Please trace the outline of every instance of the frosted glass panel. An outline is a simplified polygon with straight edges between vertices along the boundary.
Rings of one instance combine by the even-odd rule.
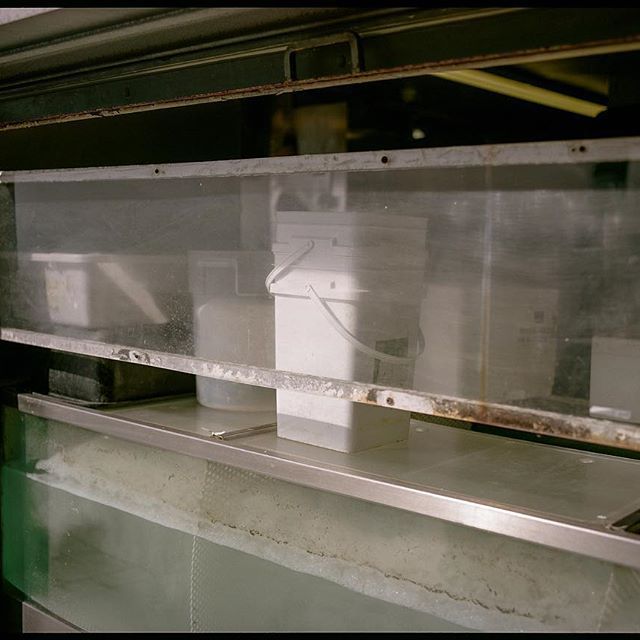
[[[394,160],[376,170],[339,170],[339,165],[358,154],[338,154],[331,171],[265,175],[201,176],[127,179],[127,169],[118,169],[120,178],[67,180],[62,172],[48,181],[17,181],[14,186],[15,242],[4,254],[5,313],[2,325],[270,369],[424,391],[466,399],[637,423],[640,413],[634,382],[640,370],[640,265],[640,163],[627,161],[592,162],[577,153],[575,162],[554,164],[558,143],[522,147],[520,164],[446,167],[413,165],[394,169],[404,152],[395,152]],[[199,380],[198,397],[211,407],[224,402],[272,408],[274,395],[268,391],[230,398],[223,383]],[[318,420],[317,411],[302,416],[295,396],[278,395],[279,416]],[[618,147],[621,158],[638,143],[631,139]],[[274,158],[255,166],[268,174]],[[341,423],[338,414],[326,418],[332,425]]]

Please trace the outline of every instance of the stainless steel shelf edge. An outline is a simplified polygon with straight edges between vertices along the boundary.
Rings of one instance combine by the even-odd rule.
[[[83,630],[61,619],[49,612],[32,603],[26,602],[22,602],[22,633],[73,633],[80,632]]]
[[[600,527],[586,526],[582,523],[490,502],[483,502],[458,494],[366,473],[345,467],[318,462],[306,457],[275,453],[251,446],[251,436],[230,442],[211,440],[203,437],[74,406],[36,394],[22,394],[18,396],[18,409],[28,414],[65,423],[117,438],[241,468],[290,482],[389,506],[494,533],[635,568],[640,570],[640,536],[607,530],[605,523]]]
[[[610,421],[548,412],[450,397],[407,389],[391,389],[380,386],[255,367],[206,360],[199,358],[131,348],[121,345],[102,343],[14,329],[2,328],[0,332],[0,339],[84,355],[94,356],[180,371],[201,376],[279,389],[291,390],[371,404],[467,421],[476,421],[517,429],[633,450],[640,450],[640,428]]]
[[[11,328],[0,328],[0,339],[8,341],[82,355],[92,356],[179,371],[206,377],[278,389],[289,390],[344,399],[356,402],[400,409],[418,413],[471,422],[477,422],[544,435],[640,452],[640,429],[635,425],[585,417],[490,403],[429,393],[410,389],[400,389],[278,370],[206,360],[201,358],[133,348],[127,346],[66,337]]]
[[[340,153],[214,161],[208,162],[100,167],[73,169],[0,172],[0,183],[52,182],[75,182],[97,180],[121,180],[208,177],[236,177],[334,171],[385,171],[401,169],[552,164],[562,164],[640,160],[640,137],[623,137],[594,140],[569,140],[561,141],[479,145],[418,149]]]

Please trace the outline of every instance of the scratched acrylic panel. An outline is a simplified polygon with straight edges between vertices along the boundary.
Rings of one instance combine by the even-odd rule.
[[[381,170],[305,172],[271,175],[175,178],[17,181],[13,188],[16,240],[3,251],[5,304],[3,325],[231,363],[428,392],[480,401],[640,423],[640,406],[631,383],[640,368],[640,169],[637,163],[620,161],[560,163],[540,163],[542,145],[538,145],[535,165],[522,153],[522,164],[444,167],[394,168],[393,162]],[[271,160],[265,159],[260,171],[268,175]]]

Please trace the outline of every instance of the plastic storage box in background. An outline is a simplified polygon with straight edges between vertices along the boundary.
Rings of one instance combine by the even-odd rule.
[[[558,304],[558,291],[527,285],[503,284],[493,283],[486,304],[489,308],[486,315],[480,313],[483,307],[482,289],[478,281],[470,279],[468,283],[448,284],[431,282],[426,288],[421,310],[421,328],[428,347],[416,361],[414,383],[417,389],[454,397],[480,399],[492,402],[510,402],[551,396],[555,376]]]
[[[33,253],[21,257],[40,267],[45,289],[49,320],[55,324],[93,329],[144,324],[166,324],[169,320],[171,299],[187,289],[187,265],[186,256],[176,255],[152,255]]]
[[[189,253],[190,288],[193,296],[194,312],[194,353],[199,357],[269,368],[274,367],[274,302],[265,290],[264,281],[273,264],[273,254],[269,251],[248,251],[195,251]],[[275,409],[275,393],[273,389],[197,376],[196,381],[198,403],[212,408],[242,411],[269,411]]]
[[[419,306],[426,262],[426,220],[416,217],[326,212],[277,212],[276,217],[276,242],[273,246],[276,266],[267,279],[267,287],[275,298],[276,342],[276,368],[300,373],[395,386],[408,386],[411,382],[414,362],[419,345]],[[404,439],[408,434],[409,412],[372,406],[297,392],[277,390],[278,436],[345,452],[353,452]]]
[[[23,327],[34,330],[44,329],[48,328],[50,324],[45,283],[41,264],[33,261],[30,253],[8,251],[0,253],[0,317],[3,326],[12,327]]]
[[[630,422],[640,423],[640,340],[615,337],[599,337],[592,338],[590,396],[590,414],[594,417]]]

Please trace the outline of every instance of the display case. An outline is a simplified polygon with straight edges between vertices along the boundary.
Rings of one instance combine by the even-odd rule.
[[[441,631],[611,632],[640,630],[640,220],[640,87],[637,80],[640,16],[638,9],[322,7],[0,10],[0,61],[0,377],[2,456],[0,472],[3,603],[20,603],[23,630],[152,632]]]
[[[284,436],[344,451],[355,451],[406,438],[409,411],[539,431],[612,446],[639,447],[634,420],[635,386],[605,385],[601,379],[634,379],[633,346],[639,338],[636,262],[639,144],[635,137],[600,140],[558,142],[304,156],[168,165],[6,173],[1,178],[12,195],[4,215],[15,220],[15,250],[5,252],[3,339],[82,354],[196,374],[202,386],[207,378],[236,383],[253,394],[238,402],[228,398],[228,408],[276,410],[276,397],[259,389],[277,389],[277,414]],[[607,359],[602,348],[613,339],[624,356]],[[602,181],[601,168],[618,166],[619,181]]]

